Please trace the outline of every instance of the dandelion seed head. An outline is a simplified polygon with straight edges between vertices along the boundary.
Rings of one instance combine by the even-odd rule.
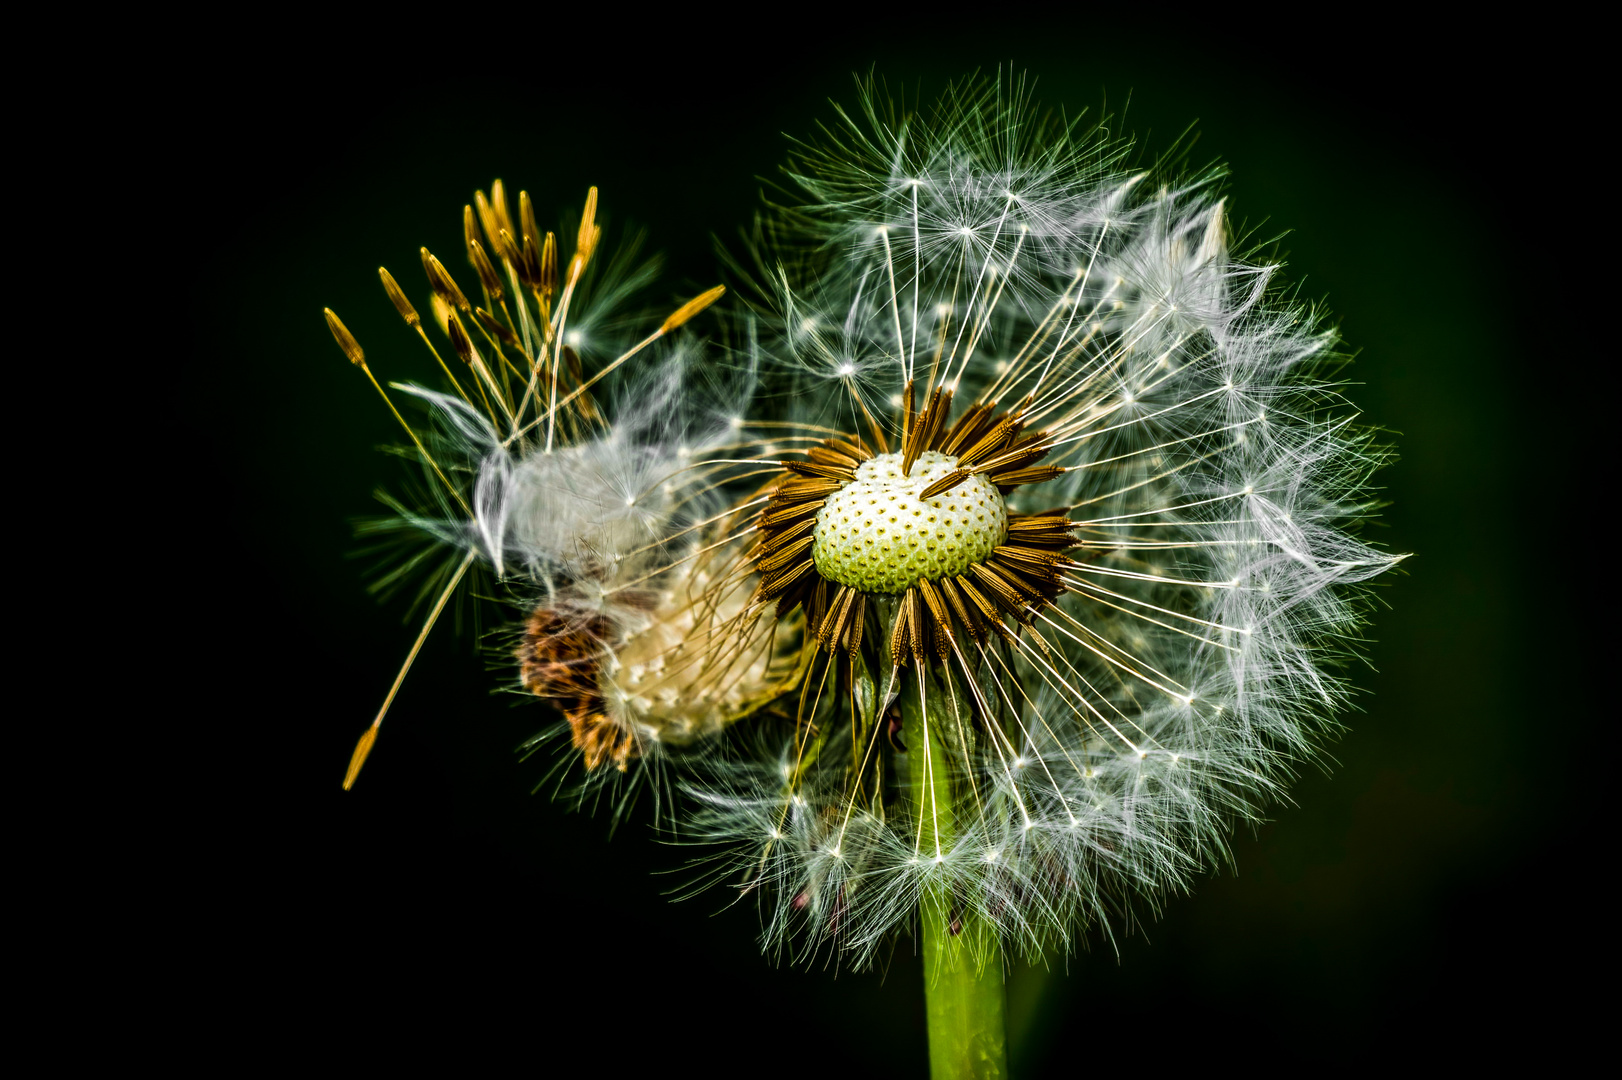
[[[804,704],[780,744],[752,719],[773,768],[761,772],[746,753],[718,752],[690,787],[706,810],[691,825],[712,844],[736,838],[739,868],[760,867],[767,947],[809,956],[825,946],[860,966],[911,920],[924,890],[946,880],[953,901],[1031,952],[1107,923],[1134,899],[1155,899],[1227,859],[1229,829],[1257,817],[1330,733],[1349,690],[1337,668],[1364,610],[1363,585],[1396,561],[1355,537],[1372,504],[1363,485],[1384,452],[1349,423],[1326,374],[1338,361],[1333,338],[1275,287],[1276,269],[1233,252],[1218,170],[1165,176],[1126,170],[1130,147],[1102,125],[1063,127],[1033,111],[1020,82],[968,82],[903,120],[877,101],[844,116],[844,133],[824,148],[811,143],[790,170],[805,200],[776,225],[825,258],[799,261],[778,285],[785,326],[838,327],[839,356],[878,357],[848,397],[786,393],[792,419],[840,430],[805,470],[784,478],[766,512],[785,524],[764,532],[763,595],[806,618]],[[951,571],[906,562],[887,511],[918,495],[869,479],[920,445],[915,467],[891,485],[969,465],[951,491],[997,492],[1000,517],[981,533],[965,524]],[[961,790],[947,831],[899,791],[924,769]],[[876,713],[885,692],[930,702],[930,744]],[[793,334],[759,345],[765,378],[799,386]],[[762,854],[754,815],[776,812],[804,832]],[[830,871],[833,846],[847,868]]]

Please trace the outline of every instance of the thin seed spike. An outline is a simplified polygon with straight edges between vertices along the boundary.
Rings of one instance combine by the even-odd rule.
[[[927,440],[933,420],[934,411],[940,400],[942,389],[937,387],[930,394],[923,409],[918,415],[912,426],[904,445],[902,476],[909,476],[913,465],[921,454],[927,447]]]
[[[806,625],[808,633],[815,633],[816,628],[820,627],[827,613],[829,581],[818,574],[812,590],[810,603],[807,608],[807,620]]]
[[[770,510],[815,499],[819,500],[840,489],[842,484],[839,480],[819,479],[790,480],[780,485],[774,493]]]
[[[541,280],[540,291],[549,312],[550,300],[557,293],[558,282],[558,251],[555,233],[546,232],[541,257]]]
[[[984,631],[963,601],[959,591],[955,586],[951,577],[943,577],[938,584],[943,595],[972,640],[977,645],[982,644]]]
[[[1021,568],[1030,567],[1029,571],[1044,575],[1051,575],[1061,558],[1057,553],[1036,549],[1013,543],[1003,543],[992,552],[992,559],[1002,559]]]
[[[934,639],[935,650],[939,659],[943,662],[947,660],[956,643],[951,628],[950,618],[941,598],[929,581],[925,578],[920,578],[917,588],[928,608],[929,613],[933,618]]]
[[[464,312],[470,314],[473,307],[440,261],[429,252],[425,246],[420,251],[426,274],[434,291],[446,304]]]
[[[847,650],[850,656],[854,658],[859,651],[864,629],[867,601],[866,593],[857,591],[855,595],[854,606],[847,633]]]
[[[527,237],[542,237],[543,233],[538,228],[534,212],[533,204],[527,192],[521,190],[519,197],[519,235]]]
[[[803,476],[824,478],[848,483],[856,478],[850,469],[838,466],[824,465],[812,462],[785,460],[777,463],[786,470]]]
[[[965,576],[959,575],[956,579],[957,585],[976,607],[989,625],[1008,641],[1018,644],[1018,635],[1003,620],[996,605],[979,592]]]
[[[833,449],[825,443],[808,447],[805,452],[808,458],[815,463],[827,466],[853,470],[860,464],[859,460]]]
[[[926,661],[928,626],[923,613],[923,605],[917,588],[910,588],[905,595],[905,603],[909,610],[908,618],[910,650],[918,671],[922,672]]]
[[[802,517],[813,517],[821,508],[823,504],[821,498],[814,501],[807,501],[771,510],[762,515],[760,524],[762,528],[776,528]]]
[[[926,500],[953,488],[967,480],[971,475],[967,470],[956,469],[937,480],[918,494],[916,498],[921,501]]]
[[[497,243],[501,233],[505,232],[510,237],[516,230],[509,208],[502,180],[498,178],[493,181],[490,194],[490,201],[497,225],[496,233],[491,236],[492,243]],[[509,250],[497,251],[502,256],[509,259],[513,258],[513,252]]]
[[[810,517],[787,529],[775,532],[762,543],[761,550],[763,554],[770,554],[781,546],[794,540],[802,533],[812,528],[815,523],[815,517]]]
[[[486,197],[483,191],[475,191],[475,199],[479,221],[485,235],[493,244],[501,226],[494,212],[490,202]]]
[[[825,445],[860,462],[869,460],[875,455],[860,443],[859,437],[852,436],[852,441],[839,438],[832,438],[825,440]]]
[[[841,586],[829,604],[825,617],[821,622],[817,631],[818,646],[832,653],[844,628],[844,621],[849,614],[855,591],[846,586]]]
[[[758,571],[763,574],[774,574],[802,556],[814,541],[814,537],[809,536],[792,543],[760,560],[758,564]]]
[[[1060,515],[1032,515],[1028,516],[1010,515],[1007,528],[1010,534],[1029,533],[1043,533],[1059,530],[1069,531],[1079,527],[1078,523]]]
[[[472,367],[474,361],[475,353],[471,340],[468,336],[458,320],[452,319],[449,324],[449,336],[454,350],[462,361]]]
[[[518,267],[521,280],[526,287],[532,290],[538,290],[542,279],[541,275],[540,250],[530,234],[526,233],[524,237]]]
[[[505,344],[518,351],[522,352],[522,346],[519,338],[497,320],[488,312],[481,308],[475,308],[474,317],[485,331]]]
[[[358,342],[339,318],[330,308],[323,308],[324,314],[329,330],[351,363],[361,367],[365,366],[364,352]]]
[[[1050,465],[1042,465],[991,475],[989,480],[1001,488],[1009,488],[1023,485],[1044,483],[1068,471],[1064,466]]]
[[[421,324],[420,316],[403,291],[387,269],[379,266],[379,274],[388,296],[398,312],[410,327],[420,330]]]
[[[989,590],[994,598],[1004,609],[1017,616],[1022,613],[1025,605],[1019,594],[1002,576],[983,564],[971,564],[968,569],[980,583]]]
[[[902,398],[903,413],[901,430],[904,444],[909,436],[915,421],[915,384],[913,379],[909,377],[904,388]]]
[[[796,583],[782,590],[777,599],[777,615],[781,618],[794,610],[796,606],[804,606],[808,600],[817,576],[812,574],[802,578]]]
[[[933,407],[930,425],[924,444],[924,450],[938,450],[941,440],[941,434],[951,407],[954,391],[948,388],[941,390],[939,399]]]
[[[666,334],[680,327],[710,306],[726,292],[725,285],[718,285],[683,304],[665,320],[660,329],[660,334]]]
[[[945,437],[942,452],[949,455],[955,454],[957,450],[975,430],[983,419],[991,413],[995,403],[974,405],[955,423]]]
[[[522,248],[515,240],[513,234],[504,228],[499,235],[500,240],[499,249],[504,261],[516,266],[522,262]]]
[[[470,550],[457,569],[428,616],[423,627],[407,656],[370,728],[360,739],[353,753],[343,786],[344,790],[350,790],[375,742],[377,732],[414,661],[450,597],[477,556],[476,550]]]
[[[463,221],[464,243],[468,262],[473,263],[473,246],[477,237],[477,228],[475,224],[474,211],[472,205],[464,204]]]
[[[592,186],[588,192],[579,228],[577,233],[575,259],[579,261],[581,268],[590,259],[598,232],[595,221],[598,199],[598,187]]]
[[[989,459],[977,461],[978,470],[986,472],[1008,472],[1020,466],[1033,463],[1050,453],[1054,447],[1048,432],[1038,431],[1016,441],[1010,441],[1004,449],[995,452]]]
[[[783,593],[786,589],[814,569],[814,563],[809,559],[783,574],[770,578],[763,578],[757,589],[757,598],[762,601],[768,601]]]
[[[898,604],[889,642],[889,649],[892,667],[897,668],[904,666],[904,659],[907,649],[907,643],[910,636],[907,625],[909,617],[910,608],[904,597],[902,603]]]
[[[351,759],[343,784],[343,790],[347,791],[351,789],[367,759],[376,739],[378,732],[378,727],[369,727],[358,740]]]
[[[499,302],[504,296],[502,285],[498,274],[480,242],[475,238],[470,244],[471,255],[474,267],[484,289],[490,296],[493,301]]]
[[[444,334],[449,335],[449,322],[453,309],[435,292],[430,294],[430,306],[436,323]]]
[[[1023,419],[1019,414],[1010,413],[1005,417],[967,451],[958,455],[960,464],[967,467],[995,452],[1015,436],[1023,428]]]

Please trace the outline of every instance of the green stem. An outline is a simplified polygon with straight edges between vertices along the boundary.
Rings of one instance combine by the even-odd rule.
[[[926,888],[920,905],[931,1080],[1006,1078],[1005,995],[1001,950],[997,931],[965,906],[942,885]],[[929,860],[950,849],[954,829],[955,793],[964,774],[947,752],[948,741],[963,745],[949,733],[966,729],[970,710],[961,695],[926,675],[921,695],[916,672],[902,672],[907,684],[901,696],[904,743],[908,750],[909,796],[923,828],[918,830],[919,855]]]

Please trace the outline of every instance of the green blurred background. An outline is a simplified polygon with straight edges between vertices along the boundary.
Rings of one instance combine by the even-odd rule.
[[[382,379],[433,380],[431,361],[392,310],[375,276],[382,263],[420,296],[419,244],[461,268],[460,207],[496,176],[532,194],[544,228],[597,185],[610,222],[643,225],[668,261],[663,293],[682,298],[717,280],[711,240],[745,226],[792,133],[807,133],[868,69],[927,98],[972,69],[1029,71],[1039,100],[1070,112],[1108,109],[1153,152],[1198,122],[1193,161],[1228,161],[1232,215],[1282,239],[1289,280],[1330,306],[1356,356],[1351,394],[1369,422],[1392,429],[1402,460],[1378,476],[1392,502],[1373,534],[1391,549],[1418,553],[1384,588],[1359,705],[1329,773],[1308,772],[1265,826],[1234,838],[1236,867],[1167,902],[1162,917],[1011,982],[1016,1069],[1028,1076],[1210,1055],[1308,1065],[1416,1037],[1441,1052],[1485,1018],[1522,1016],[1550,947],[1523,928],[1557,913],[1562,878],[1546,869],[1567,810],[1551,754],[1548,667],[1533,657],[1565,647],[1521,583],[1528,542],[1513,522],[1530,508],[1541,455],[1562,453],[1566,432],[1529,432],[1516,409],[1527,367],[1546,368],[1533,334],[1536,268],[1507,255],[1519,233],[1500,143],[1521,108],[1487,59],[1444,41],[1373,47],[1374,36],[1261,42],[1173,30],[1170,18],[1102,31],[1082,16],[990,42],[971,30],[853,34],[692,31],[620,44],[600,25],[579,53],[564,30],[530,54],[495,30],[386,46],[288,32],[283,64],[238,68],[225,56],[191,96],[230,123],[197,125],[201,198],[219,197],[199,241],[231,236],[237,254],[192,279],[199,361],[186,382],[212,463],[195,479],[217,493],[227,533],[197,635],[221,648],[219,702],[195,720],[198,739],[214,739],[224,711],[237,744],[223,783],[241,816],[200,808],[201,831],[230,822],[222,859],[238,873],[220,954],[236,973],[298,988],[276,1006],[310,1029],[389,1016],[399,1046],[434,1033],[546,1055],[550,1038],[619,1066],[924,1075],[920,966],[904,941],[881,973],[777,970],[757,953],[755,911],[716,895],[670,903],[685,853],[653,842],[640,815],[610,839],[606,823],[530,794],[548,766],[513,752],[547,717],[498,695],[469,634],[436,633],[410,677],[356,790],[338,790],[346,762],[416,632],[402,606],[371,601],[351,524],[403,470],[374,448],[399,437],[372,390],[332,344],[320,309],[340,312]]]

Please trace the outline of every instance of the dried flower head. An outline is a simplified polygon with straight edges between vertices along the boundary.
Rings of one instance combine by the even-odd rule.
[[[1234,820],[1256,818],[1330,731],[1348,688],[1333,671],[1354,649],[1365,582],[1398,561],[1351,536],[1373,507],[1367,479],[1386,454],[1352,423],[1332,378],[1342,359],[1321,319],[1272,287],[1276,266],[1235,256],[1216,171],[1128,170],[1129,145],[1107,132],[1039,116],[1016,84],[976,81],[951,89],[930,115],[897,113],[871,92],[818,143],[802,145],[788,173],[804,200],[768,220],[771,297],[759,350],[767,383],[804,407],[789,420],[802,439],[752,520],[753,607],[804,620],[807,663],[795,717],[777,737],[765,719],[749,733],[767,752],[717,754],[692,784],[697,839],[728,846],[714,869],[763,899],[768,946],[835,947],[859,964],[920,912],[957,933],[968,921],[1035,951],[1102,922],[1136,896],[1154,898],[1222,859]]]
[[[588,771],[610,764],[619,772],[665,747],[687,745],[769,702],[796,673],[795,639],[748,607],[755,579],[736,531],[729,472],[707,460],[717,453],[747,451],[756,443],[736,422],[754,386],[751,371],[697,363],[703,346],[681,330],[723,294],[718,286],[679,306],[647,331],[625,339],[629,298],[652,277],[653,266],[636,264],[634,242],[616,252],[605,251],[592,188],[566,263],[554,232],[539,233],[529,196],[521,192],[515,217],[499,181],[463,210],[465,253],[478,282],[476,305],[442,262],[422,249],[432,315],[460,366],[454,368],[391,273],[379,270],[387,296],[443,369],[447,393],[392,383],[429,409],[432,424],[413,428],[375,377],[372,382],[408,434],[430,487],[413,507],[394,500],[395,517],[371,526],[373,533],[405,534],[451,556],[433,583],[442,587],[417,642],[372,726],[358,745],[344,786],[352,785],[415,653],[471,567],[480,566],[497,580],[523,615],[508,651],[522,689],[559,707]],[[371,377],[360,345],[330,310],[327,321],[345,354]],[[431,561],[417,550],[389,581]]]

